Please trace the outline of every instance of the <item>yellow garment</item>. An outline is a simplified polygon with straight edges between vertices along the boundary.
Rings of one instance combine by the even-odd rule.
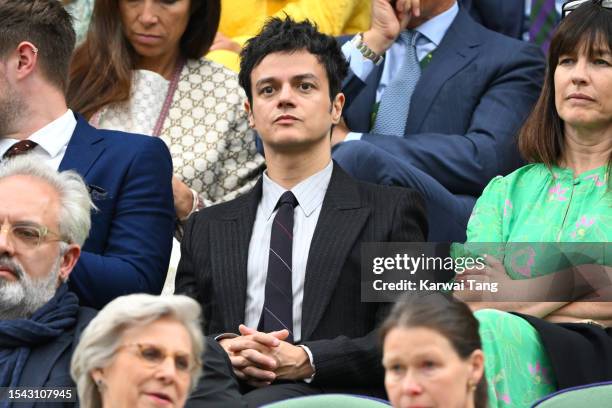
[[[317,24],[319,31],[335,36],[360,32],[367,30],[370,24],[371,0],[221,0],[222,9],[219,29],[221,33],[242,45],[250,38],[258,33],[269,16],[283,17],[285,13],[298,21],[308,19]],[[210,52],[206,57],[237,71],[239,68],[239,58],[237,53],[224,50]]]

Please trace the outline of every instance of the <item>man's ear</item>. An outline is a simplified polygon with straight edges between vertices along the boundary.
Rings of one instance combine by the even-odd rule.
[[[345,97],[343,93],[338,93],[332,102],[331,107],[332,124],[337,124],[339,123],[342,116],[342,110],[345,103]]]
[[[250,104],[248,100],[245,100],[244,105],[245,110],[247,113],[249,126],[254,129],[256,128],[255,125],[253,114]]]
[[[70,244],[60,260],[59,276],[62,282],[65,282],[68,278],[80,256],[81,250],[79,245],[75,244]]]
[[[15,51],[17,59],[17,71],[16,75],[17,79],[22,79],[28,76],[33,72],[37,65],[38,49],[35,45],[28,41],[24,41],[19,43]]]

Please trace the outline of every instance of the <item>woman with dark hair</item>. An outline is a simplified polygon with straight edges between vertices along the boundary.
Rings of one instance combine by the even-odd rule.
[[[201,207],[230,199],[250,188],[262,169],[264,159],[256,153],[253,132],[249,130],[246,115],[242,105],[244,97],[234,73],[211,61],[201,58],[212,45],[219,22],[221,0],[96,0],[87,38],[76,51],[72,63],[68,97],[70,107],[80,112],[95,126],[161,137],[171,150],[175,172],[173,187],[177,219],[182,220]]]
[[[484,358],[478,330],[479,324],[466,304],[438,293],[421,297],[413,296],[397,303],[380,330],[383,344],[383,365],[385,369],[385,388],[393,407],[408,407],[419,406],[453,408],[487,408],[487,388],[484,376]]]
[[[470,271],[457,278],[462,281],[469,279],[498,282],[506,294],[521,296],[521,302],[470,303],[473,309],[488,307],[531,315],[521,317],[499,311],[488,311],[478,316],[481,323],[490,327],[489,338],[481,332],[484,343],[493,345],[494,349],[486,350],[488,379],[495,388],[498,400],[514,406],[523,406],[556,389],[598,381],[611,380],[612,368],[607,366],[612,355],[612,343],[605,331],[597,326],[610,326],[612,322],[612,302],[577,302],[586,294],[592,299],[609,300],[610,283],[609,251],[597,243],[609,243],[612,239],[612,196],[610,178],[612,159],[612,3],[608,0],[567,1],[563,7],[563,18],[552,38],[545,81],[539,100],[519,135],[519,148],[529,164],[504,177],[499,176],[491,181],[476,204],[468,225],[466,250],[484,253],[477,243],[498,243],[494,245],[487,244],[487,267],[480,271]],[[578,279],[608,278],[608,283],[580,294],[581,286],[570,287]],[[560,335],[552,342],[548,334],[565,330],[565,326],[549,323],[568,323],[569,331],[576,330],[589,336]],[[457,292],[457,296],[468,302],[479,302],[479,295],[471,292]],[[565,285],[571,290],[569,294],[551,297],[550,293],[563,293]],[[575,324],[587,321],[592,324]]]

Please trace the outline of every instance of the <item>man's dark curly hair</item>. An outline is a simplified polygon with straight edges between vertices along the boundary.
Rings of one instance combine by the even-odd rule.
[[[301,22],[297,22],[286,15],[284,19],[276,17],[269,19],[257,36],[250,39],[242,50],[240,55],[241,59],[239,77],[239,83],[244,89],[250,103],[252,103],[251,72],[267,55],[278,52],[285,53],[291,53],[304,50],[317,57],[318,61],[325,67],[329,84],[329,94],[332,101],[340,91],[342,82],[348,71],[348,64],[345,59],[338,44],[334,38],[317,31],[317,26],[307,20]]]

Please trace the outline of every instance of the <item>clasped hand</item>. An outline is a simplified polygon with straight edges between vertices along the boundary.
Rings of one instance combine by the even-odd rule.
[[[282,379],[289,380],[297,380],[312,377],[313,371],[308,355],[304,349],[285,341],[289,334],[288,330],[283,330],[267,333],[263,333],[240,324],[239,329],[241,336],[229,339],[223,339],[219,343],[225,350],[229,356],[235,375],[240,379],[255,387],[269,386],[273,381]]]

